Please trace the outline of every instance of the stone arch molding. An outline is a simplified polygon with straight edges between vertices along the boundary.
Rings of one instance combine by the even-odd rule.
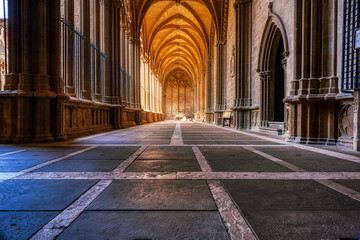
[[[258,73],[270,71],[270,64],[271,48],[275,39],[277,31],[280,31],[284,46],[284,58],[282,62],[284,70],[288,69],[287,68],[287,60],[290,54],[289,46],[289,42],[287,32],[284,24],[282,20],[279,15],[273,12],[273,4],[271,1],[268,5],[269,11],[269,15],[266,23],[264,32],[262,37],[260,51],[260,55],[258,59],[258,66],[257,71]]]

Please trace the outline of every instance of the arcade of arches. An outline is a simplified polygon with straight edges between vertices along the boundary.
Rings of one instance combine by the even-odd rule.
[[[310,239],[360,239],[360,0],[3,0],[0,4],[8,2],[8,18],[0,20],[0,239],[54,239],[177,240],[188,239],[203,240]]]
[[[4,89],[0,94],[0,140],[5,143],[58,141],[80,135],[122,128],[170,119],[185,119],[213,124],[222,125],[224,112],[231,112],[231,127],[238,130],[251,130],[287,136],[287,141],[308,144],[336,145],[359,149],[358,78],[358,52],[353,45],[353,35],[359,24],[357,16],[357,1],[335,0],[308,1],[304,0],[275,0],[271,1],[247,0],[66,0],[47,1],[12,0],[9,4],[8,39],[8,67]]]

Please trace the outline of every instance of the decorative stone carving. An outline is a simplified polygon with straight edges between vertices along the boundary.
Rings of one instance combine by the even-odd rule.
[[[282,66],[285,72],[286,70],[287,72],[287,63],[289,55],[289,52],[287,51],[286,50],[283,54],[284,58],[281,62],[282,62]]]
[[[236,64],[235,60],[236,54],[236,49],[234,45],[233,45],[231,54],[230,65],[230,75],[231,77],[235,77],[235,72]]]
[[[354,137],[353,136],[354,120],[353,122],[354,116],[354,108],[352,104],[346,104],[341,110],[339,116],[339,127],[341,135],[341,137],[350,138]]]

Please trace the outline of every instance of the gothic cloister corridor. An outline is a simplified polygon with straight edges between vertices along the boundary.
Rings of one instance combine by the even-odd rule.
[[[357,239],[360,235],[360,154],[352,151],[287,143],[280,137],[243,131],[237,131],[201,123],[166,121],[97,134],[57,143],[10,145],[0,145],[0,239],[168,239]]]
[[[360,240],[360,0],[0,0],[0,240],[46,240],[50,239],[103,240],[224,240]]]

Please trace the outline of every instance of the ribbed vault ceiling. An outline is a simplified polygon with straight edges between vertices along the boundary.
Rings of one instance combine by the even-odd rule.
[[[170,1],[166,0],[151,1],[153,2],[148,6],[141,23],[141,34],[143,49],[146,55],[150,57],[153,66],[158,74],[162,79],[166,79],[168,75],[176,70],[180,70],[186,73],[195,82],[205,69],[205,62],[209,47],[209,42],[212,27],[217,23],[214,21],[215,13],[210,11],[208,6],[205,2],[198,0],[175,0]]]

